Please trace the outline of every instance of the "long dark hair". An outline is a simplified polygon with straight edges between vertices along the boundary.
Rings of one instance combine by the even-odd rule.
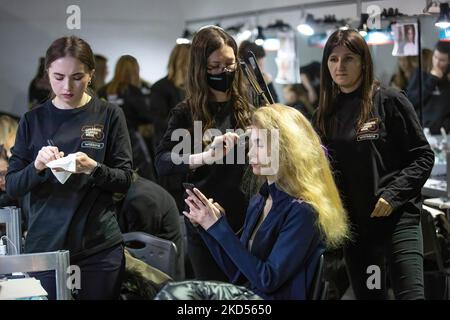
[[[219,49],[224,45],[230,46],[233,49],[236,59],[238,58],[238,49],[235,40],[221,28],[214,26],[209,26],[201,29],[197,32],[192,41],[186,87],[186,102],[191,111],[194,121],[202,121],[202,129],[206,130],[214,127],[214,118],[208,106],[208,98],[210,90],[207,81],[207,59],[215,50]],[[233,108],[233,112],[239,127],[244,128],[250,124],[250,117],[251,107],[248,101],[244,98],[246,95],[245,87],[243,81],[243,74],[238,65],[231,90],[231,97]]]
[[[82,39],[75,36],[65,36],[54,41],[46,51],[45,62],[45,69],[48,75],[48,70],[51,64],[56,60],[67,56],[75,58],[79,60],[86,67],[88,72],[94,71],[95,67],[95,60],[93,52],[90,46],[87,42]],[[92,95],[93,93],[88,89],[89,93]]]
[[[328,59],[334,49],[339,46],[344,46],[361,58],[362,70],[361,69],[362,81],[360,87],[362,91],[362,100],[360,112],[357,122],[357,128],[367,121],[372,109],[372,100],[374,91],[379,85],[378,81],[374,80],[373,64],[371,55],[368,47],[363,37],[355,30],[350,29],[348,30],[337,30],[328,39],[324,49],[321,71],[321,86],[319,100],[319,107],[317,111],[316,126],[322,135],[328,135],[335,125],[335,121],[332,116],[333,112],[333,101],[340,91],[337,85],[333,81],[328,66]]]

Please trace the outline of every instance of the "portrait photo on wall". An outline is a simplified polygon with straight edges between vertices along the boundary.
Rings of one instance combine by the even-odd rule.
[[[392,24],[392,31],[394,35],[394,46],[392,54],[394,56],[416,56],[418,53],[418,40],[417,23],[410,23],[406,24]]]

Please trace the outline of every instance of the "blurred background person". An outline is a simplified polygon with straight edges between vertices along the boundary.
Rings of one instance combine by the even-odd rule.
[[[0,144],[0,208],[8,206],[16,206],[18,205],[17,201],[6,194],[5,183],[5,179],[8,168],[8,159],[6,151]],[[2,229],[3,225],[0,225],[0,236],[2,236]]]
[[[168,63],[167,69],[168,73],[165,77],[159,80],[151,87],[150,102],[150,109],[154,127],[154,134],[153,138],[154,144],[154,150],[162,138],[167,128],[169,117],[171,110],[185,98],[185,86],[187,73],[189,62],[189,58],[190,44],[177,44],[172,50]],[[180,213],[184,207],[183,192],[181,185],[185,175],[175,174],[163,176],[157,176],[158,183],[166,189],[176,200],[179,211]]]
[[[138,171],[139,175],[150,180],[155,180],[153,162],[147,144],[138,129],[140,125],[152,124],[152,119],[150,113],[148,101],[140,89],[141,81],[139,74],[140,71],[138,61],[132,55],[123,55],[118,60],[115,67],[113,79],[98,91],[98,96],[105,99],[110,102],[116,104],[122,108],[124,112],[131,141],[133,152],[133,168]]]
[[[410,56],[402,56],[398,58],[398,66],[396,71],[391,77],[389,85],[394,87],[400,90],[406,90],[408,85],[409,80],[410,80],[413,73],[417,67],[416,57]]]
[[[320,85],[320,81],[321,63],[317,61],[314,61],[310,63],[301,67],[300,68],[300,72],[301,82],[307,91],[308,93],[308,98],[311,105],[315,108],[317,108],[319,100]]]
[[[422,94],[423,100],[422,114],[423,116],[423,128],[430,128],[431,134],[439,134],[441,126],[448,132],[450,129],[450,107],[449,109],[450,93],[449,69],[450,61],[450,43],[438,42],[435,47],[432,59],[432,66],[429,72],[423,70],[421,75],[419,70],[415,71],[407,90],[408,97],[414,106],[416,112],[419,112],[420,101],[419,98],[419,77],[422,76],[423,82]]]
[[[408,87],[410,81],[414,73],[418,66],[418,57],[414,56],[403,56],[398,58],[398,66],[395,73],[392,76],[390,80],[389,85],[398,89],[406,91]],[[422,51],[422,70],[428,73],[431,71],[432,63],[432,59],[433,51],[429,49],[425,48]]]
[[[283,86],[283,95],[285,102],[285,104],[296,109],[302,113],[308,120],[311,120],[314,111],[313,107],[309,101],[307,91],[303,85],[299,83],[294,84],[288,84]]]
[[[94,92],[97,93],[99,89],[103,87],[105,84],[106,78],[108,74],[107,62],[107,58],[104,56],[100,54],[96,54],[94,55],[95,61],[95,71],[94,75],[93,80],[91,83],[91,87]]]
[[[155,144],[159,142],[167,128],[167,124],[170,111],[180,102],[185,98],[185,87],[186,77],[189,61],[189,52],[191,45],[189,44],[177,44],[172,50],[168,63],[167,69],[168,73],[165,77],[155,82],[151,88],[151,99],[150,108],[152,116],[154,120],[154,138]]]
[[[47,73],[45,71],[45,58],[40,56],[39,60],[39,64],[38,68],[37,73],[31,82],[28,89],[28,100],[30,109],[39,104],[50,98],[51,87],[49,82]]]
[[[6,115],[2,115],[1,117],[0,115],[0,144],[3,148],[5,151],[8,158],[11,156],[11,148],[13,147],[18,127],[18,123],[15,119],[11,117]]]

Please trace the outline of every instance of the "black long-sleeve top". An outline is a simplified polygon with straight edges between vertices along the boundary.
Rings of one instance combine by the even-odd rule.
[[[421,189],[431,172],[434,162],[434,155],[425,137],[413,108],[405,95],[393,89],[386,89],[380,88],[375,95],[372,114],[367,122],[359,130],[355,129],[357,119],[361,105],[361,91],[357,90],[348,94],[341,93],[334,101],[332,117],[336,124],[334,130],[327,136],[323,140],[329,151],[331,161],[340,191],[351,220],[359,229],[386,232],[401,219],[405,221],[418,222],[421,207],[420,200]],[[370,218],[376,203],[380,197],[386,200],[394,209],[393,213],[387,218]]]
[[[213,198],[217,202],[222,205],[227,213],[227,218],[233,230],[238,231],[243,224],[248,203],[244,193],[240,188],[246,164],[225,164],[220,164],[204,165],[194,170],[190,170],[188,161],[189,155],[194,153],[193,145],[195,137],[192,130],[194,125],[190,110],[185,103],[181,103],[172,110],[167,130],[162,139],[157,149],[156,156],[156,168],[159,175],[182,174],[187,175],[187,181],[191,182],[209,198]],[[216,128],[225,133],[227,129],[237,129],[237,123],[232,114],[232,107],[231,102],[209,102],[209,108],[213,111],[216,123]],[[191,141],[189,141],[190,150],[182,155],[186,161],[180,164],[175,164],[171,158],[171,153],[175,151],[174,147],[179,144],[179,140],[173,141],[171,139],[172,133],[177,129],[186,129],[190,131],[191,135]],[[238,154],[237,149],[235,145],[235,158]],[[180,184],[179,188],[183,188]]]
[[[79,108],[66,110],[58,109],[49,101],[27,113],[21,119],[6,178],[6,191],[11,196],[17,198],[29,193],[28,231],[24,252],[45,252],[65,249],[70,251],[72,262],[113,246],[122,241],[112,197],[113,193],[125,193],[130,186],[132,162],[130,141],[123,112],[120,108],[93,97],[88,104]],[[65,184],[60,184],[48,168],[38,173],[33,164],[40,149],[48,144],[47,139],[52,139],[54,144],[67,155],[81,151],[101,164],[93,175],[81,174],[72,174]]]
[[[141,89],[133,85],[129,85],[124,92],[117,94],[112,95],[108,95],[107,92],[108,85],[98,90],[98,96],[105,99],[110,102],[119,105],[123,109],[127,123],[128,129],[132,130],[136,130],[140,124],[145,124],[152,123],[152,117],[150,111],[149,99],[142,93]]]
[[[170,113],[171,110],[183,100],[185,95],[184,91],[178,88],[166,77],[164,77],[156,82],[151,88],[150,101],[150,110],[154,125],[155,128],[154,137],[155,142],[159,142],[166,131]]]
[[[440,79],[437,77],[428,73],[422,73],[423,77],[423,87],[422,91],[423,99],[423,107],[422,111],[423,117],[423,127],[431,128],[430,129],[431,134],[440,134],[440,127],[444,127],[446,131],[450,131],[450,109],[449,105],[450,97],[450,82],[446,79]],[[407,94],[417,113],[419,112],[420,101],[419,96],[420,91],[419,88],[419,70],[413,74],[413,75],[407,89]]]

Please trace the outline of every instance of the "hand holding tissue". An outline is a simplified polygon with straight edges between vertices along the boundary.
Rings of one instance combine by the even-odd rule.
[[[47,163],[46,166],[51,169],[52,172],[60,183],[64,184],[71,175],[76,172],[76,156],[78,156],[74,153],[62,158],[57,159]],[[64,171],[55,170],[60,169]]]

